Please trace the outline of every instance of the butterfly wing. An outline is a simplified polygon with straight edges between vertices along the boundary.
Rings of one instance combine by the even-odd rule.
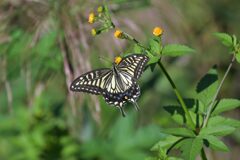
[[[134,54],[127,56],[123,58],[123,59],[119,64],[118,66],[117,66],[120,73],[129,75],[130,76],[137,80],[140,77],[144,70],[145,66],[149,60],[149,59],[146,55],[140,54]]]
[[[102,94],[106,102],[116,106],[120,108],[122,112],[122,107],[127,101],[135,103],[140,95],[140,88],[136,81],[141,75],[144,70],[144,68],[147,63],[149,59],[147,56],[140,54],[134,54],[123,58],[121,62],[117,66],[113,65],[113,69],[106,69],[108,68],[94,70],[86,73],[80,76],[73,81],[70,87],[71,91],[86,92],[96,94]]]
[[[78,92],[85,92],[93,94],[98,94],[96,95],[102,94],[102,93],[109,81],[112,76],[112,70],[107,68],[102,68],[104,69],[99,69],[88,72],[80,76],[74,80],[70,86],[70,90]]]

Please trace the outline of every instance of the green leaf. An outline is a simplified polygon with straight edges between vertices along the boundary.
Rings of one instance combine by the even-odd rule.
[[[217,32],[219,33],[214,33],[214,36],[218,38],[219,40],[219,42],[220,40],[222,44],[228,47],[231,47],[233,44],[232,40],[232,36],[228,35],[230,34],[225,33],[221,33]]]
[[[195,52],[195,50],[187,46],[183,45],[175,44],[170,44],[172,45],[168,45],[164,46],[163,50],[162,51],[162,55],[176,57],[176,56],[180,56]]]
[[[154,56],[150,56],[152,57],[148,57],[150,58],[148,62],[148,65],[155,64],[158,62],[160,57]]]
[[[139,45],[135,44],[134,43],[133,52],[136,53],[142,53],[143,52],[141,47]]]
[[[209,126],[204,128],[200,131],[200,135],[211,135],[220,136],[224,136],[230,134],[235,131],[236,128],[230,126],[224,125],[218,125],[216,126]]]
[[[185,114],[181,106],[165,106],[163,107],[170,115],[171,113],[171,118],[177,123],[181,125],[184,125],[182,124],[186,123]]]
[[[188,99],[184,99],[184,101],[190,113],[191,117],[192,117],[195,124],[201,124],[203,111],[203,106],[201,102],[194,99],[190,99],[190,98]],[[164,110],[165,110],[170,114],[172,119],[177,123],[181,125],[184,125],[186,122],[185,113],[181,106],[173,105],[171,106],[163,106]]]
[[[37,44],[35,48],[36,52],[44,56],[46,56],[51,52],[53,48],[56,44],[55,45],[56,41],[57,35],[58,32],[56,31],[52,31],[45,35],[43,35]]]
[[[238,107],[240,107],[240,100],[236,99],[223,99],[219,101],[215,107],[212,113],[212,115],[217,115],[223,112],[228,111],[234,109]]]
[[[238,120],[233,119],[229,118],[227,118],[220,116],[212,116],[214,117],[210,117],[208,122],[208,126],[211,126],[222,125],[220,124],[233,127],[237,128],[240,127],[240,121]]]
[[[240,53],[237,53],[236,55],[236,59],[239,64],[240,62]]]
[[[168,135],[165,139],[161,140],[157,143],[151,148],[151,151],[157,151],[161,148],[162,149],[167,149],[171,146],[176,142],[181,139],[181,137],[171,136],[173,135]]]
[[[182,143],[182,146],[180,148],[182,151],[182,155],[184,159],[185,160],[196,160],[197,155],[201,153],[200,152],[203,146],[203,142],[202,138],[198,137],[194,138],[185,139]]]
[[[149,65],[152,72],[153,72],[157,64],[158,63],[154,63]]]
[[[210,147],[211,148],[215,150],[222,151],[229,151],[228,147],[220,140],[216,137],[212,135],[208,135],[203,137],[206,141],[207,139],[208,144]]]
[[[193,131],[186,128],[171,128],[167,129],[164,129],[163,132],[169,134],[176,136],[185,137],[194,137],[196,136]]]
[[[160,50],[161,50],[159,41],[156,39],[150,39],[149,42],[151,52],[155,53],[160,54]]]
[[[232,40],[233,46],[236,46],[238,42],[236,35],[232,35]]]
[[[218,77],[216,68],[214,65],[214,67],[210,69],[206,75],[202,78],[201,79],[198,84],[196,90],[198,98],[204,105],[205,107],[208,106],[216,92],[218,87]]]

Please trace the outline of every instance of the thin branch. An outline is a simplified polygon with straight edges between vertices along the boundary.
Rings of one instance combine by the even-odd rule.
[[[59,40],[61,51],[63,58],[64,68],[64,72],[66,76],[66,84],[69,91],[70,82],[71,84],[72,75],[70,70],[70,66],[69,66],[67,58],[67,54],[63,43],[62,40],[59,39]],[[70,104],[72,112],[73,115],[76,116],[76,107],[73,94],[72,92],[67,92],[69,93],[68,97]]]
[[[3,56],[2,58],[1,56],[0,63],[0,68],[3,73],[1,77],[0,82],[2,81],[4,83],[7,95],[8,109],[9,114],[12,114],[13,112],[13,98],[12,91],[10,83],[7,79],[7,61],[5,56]]]
[[[9,81],[6,80],[5,82],[5,86],[7,94],[8,106],[9,115],[10,114],[14,113],[13,112],[13,106],[12,105],[13,99],[11,87]]]
[[[231,61],[231,62],[228,67],[221,81],[215,94],[209,106],[207,111],[206,118],[204,120],[202,128],[206,127],[210,116],[214,105],[218,95],[220,91],[227,76],[233,64],[233,61],[234,63],[236,56],[235,58],[235,54],[234,53]]]

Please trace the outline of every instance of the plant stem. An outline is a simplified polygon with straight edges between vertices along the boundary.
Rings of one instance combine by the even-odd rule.
[[[191,129],[195,130],[195,126],[186,105],[182,97],[173,81],[164,67],[160,61],[159,59],[158,64],[164,73],[171,85],[183,109],[185,113],[187,121]],[[132,36],[124,32],[125,35],[128,40],[132,41],[140,47],[144,49],[146,52],[150,52],[148,48],[147,48],[138,41]]]
[[[126,39],[127,39],[134,42],[136,44],[140,47],[147,51],[148,51],[148,48],[147,48],[143,45],[137,40],[132,36],[125,32],[124,33],[126,37]]]
[[[207,160],[207,158],[204,148],[202,148],[201,152],[201,156],[202,160]]]
[[[228,67],[221,81],[215,94],[209,106],[207,111],[206,118],[204,120],[202,128],[206,127],[210,116],[211,114],[212,109],[215,103],[217,97],[223,85],[223,83],[225,80],[233,64],[233,61],[234,63],[236,56],[235,58],[235,53],[232,58],[231,62]]]
[[[191,128],[192,129],[194,130],[195,128],[195,126],[193,122],[192,117],[191,117],[186,105],[182,97],[173,81],[168,73],[160,61],[158,61],[158,64],[161,69],[170,83],[174,91],[174,92],[178,99],[185,113],[187,121],[188,121]]]

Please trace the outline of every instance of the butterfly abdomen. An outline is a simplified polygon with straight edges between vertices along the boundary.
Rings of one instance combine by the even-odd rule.
[[[138,85],[136,84],[134,85],[124,92],[122,93],[115,93],[103,92],[103,96],[105,100],[108,104],[113,105],[118,107],[122,107],[126,102],[136,102],[138,98],[140,95],[140,89]]]

